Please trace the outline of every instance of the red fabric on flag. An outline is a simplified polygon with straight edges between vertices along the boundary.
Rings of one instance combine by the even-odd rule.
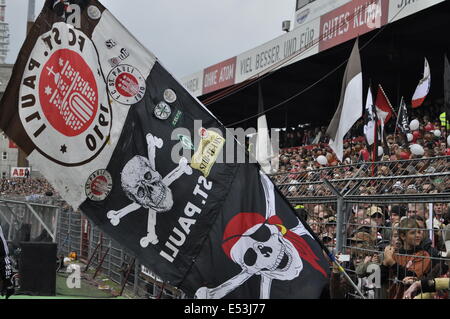
[[[418,99],[412,100],[412,108],[416,108],[420,107],[423,103],[426,97],[426,96],[423,97]]]
[[[384,124],[386,124],[390,119],[393,113],[393,109],[392,106],[385,93],[381,86],[382,85],[379,85],[375,102],[375,105],[380,111],[388,113],[385,118],[384,120]]]
[[[427,59],[425,58],[424,66],[424,70],[423,77],[419,82],[412,98],[412,108],[416,108],[421,106],[430,90],[431,82],[430,68]]]

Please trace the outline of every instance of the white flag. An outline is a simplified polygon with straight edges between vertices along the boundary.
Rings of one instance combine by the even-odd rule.
[[[412,99],[412,108],[416,108],[421,106],[427,95],[429,91],[431,84],[431,79],[430,68],[427,60],[425,57],[424,68],[424,72],[423,77],[419,82]]]
[[[338,108],[327,130],[327,134],[330,136],[330,140],[329,144],[335,153],[338,159],[342,162],[343,152],[343,140],[345,135],[362,115],[363,96],[362,91],[362,77],[361,64],[358,43],[358,38],[355,43],[345,71]]]
[[[256,159],[260,165],[265,174],[270,174],[276,172],[278,169],[278,157],[274,152],[271,143],[267,121],[265,114],[258,117],[257,124],[258,134],[257,132],[256,151]],[[263,106],[263,102],[261,88],[260,84],[258,88],[259,92],[258,100],[259,108],[259,113],[263,113],[264,110]]]

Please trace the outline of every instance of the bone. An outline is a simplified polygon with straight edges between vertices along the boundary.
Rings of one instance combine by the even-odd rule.
[[[260,294],[260,299],[270,299],[270,295],[272,279],[266,276],[265,277],[263,273],[261,275]]]
[[[149,209],[148,214],[147,232],[147,236],[143,237],[140,242],[140,245],[144,248],[146,248],[150,243],[154,245],[158,243],[159,241],[157,236],[155,226],[156,228],[156,213],[153,209]]]
[[[173,182],[176,180],[183,174],[191,175],[192,173],[192,168],[189,166],[186,158],[182,157],[179,162],[179,166],[177,167],[168,174],[163,178],[163,183],[168,186]]]
[[[250,278],[253,274],[248,273],[245,269],[242,272],[235,276],[219,286],[215,288],[210,289],[206,287],[202,287],[198,289],[195,295],[195,298],[200,299],[220,299],[227,295],[241,285]]]
[[[156,234],[146,234],[148,235],[142,238],[141,237],[140,243],[141,247],[145,248],[150,244],[156,245],[159,241]]]
[[[156,148],[161,148],[163,145],[163,140],[157,137],[152,135],[153,134],[149,133],[146,135],[146,139],[148,147],[148,158],[153,169],[155,169]]]
[[[108,211],[107,216],[113,226],[117,226],[120,222],[120,219],[132,212],[137,210],[138,209],[142,206],[136,203],[133,203],[117,211],[112,210]]]
[[[262,172],[260,170],[261,181],[264,190],[266,201],[266,219],[267,219],[275,215],[276,215],[275,202],[275,193],[274,186],[270,179]]]

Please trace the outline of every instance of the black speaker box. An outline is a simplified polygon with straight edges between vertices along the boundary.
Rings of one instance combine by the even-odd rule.
[[[38,242],[21,242],[20,245],[21,250],[19,262],[20,286],[19,292],[25,294],[44,296],[54,296],[56,288],[56,267],[57,243]]]

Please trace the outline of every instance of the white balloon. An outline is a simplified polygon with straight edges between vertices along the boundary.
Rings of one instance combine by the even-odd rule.
[[[383,147],[382,146],[378,146],[378,156],[382,156],[384,153]]]
[[[322,155],[321,155],[317,157],[317,162],[322,165],[324,165],[328,164],[328,161],[326,157]]]
[[[420,129],[419,128],[420,124],[418,120],[416,119],[415,119],[411,121],[410,124],[410,128],[412,131]]]
[[[447,138],[447,143],[449,147],[450,145],[450,134]]]
[[[407,133],[407,138],[408,142],[411,142],[413,139],[413,134],[409,133]]]
[[[435,129],[434,134],[436,137],[440,137],[441,135],[441,131],[440,130],[436,130]]]
[[[410,149],[412,153],[412,154],[417,155],[422,155],[424,154],[424,150],[422,146],[418,144],[412,144],[411,146],[410,144]]]

